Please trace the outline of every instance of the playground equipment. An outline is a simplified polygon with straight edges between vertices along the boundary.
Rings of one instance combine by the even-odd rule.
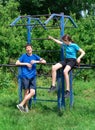
[[[16,26],[26,26],[27,30],[27,41],[29,45],[32,41],[31,34],[32,29],[36,27],[34,26],[38,26],[38,25],[45,29],[45,30],[48,29],[48,26],[47,26],[49,22],[53,19],[54,20],[56,20],[60,22],[59,29],[60,27],[60,39],[64,34],[64,28],[65,28],[68,21],[70,21],[73,28],[74,27],[76,28],[77,26],[74,21],[70,16],[67,16],[62,13],[60,14],[54,14],[56,13],[49,15],[43,15],[45,16],[49,16],[49,18],[47,18],[47,20],[43,22],[39,19],[41,18],[37,18],[37,16],[29,16],[31,15],[25,16],[20,16],[13,21],[10,25],[11,27]],[[65,89],[64,83],[64,79],[63,75],[59,74],[63,72],[61,71],[59,71],[57,76],[57,80],[58,94],[57,100],[58,106],[58,108],[65,107],[64,89]],[[18,70],[19,76],[18,76],[19,92],[19,101],[23,100],[22,99],[22,94],[21,96],[22,91],[21,86],[21,81],[20,76],[21,72],[21,68],[20,66]],[[73,104],[73,99],[72,84],[72,71],[70,71],[70,106],[74,105]],[[64,48],[61,48],[61,60],[65,59],[64,58]],[[20,21],[24,19],[26,19],[25,22],[27,23],[23,24],[16,24]],[[59,88],[61,88],[60,85],[60,81],[62,84],[62,90]],[[30,103],[31,105],[31,100]],[[36,97],[35,98],[36,100]]]
[[[78,70],[77,71],[76,74],[75,72],[72,78],[75,78],[77,75],[78,74],[80,73],[82,69],[86,69],[88,72],[88,69],[95,69],[95,64],[90,65],[88,64],[81,64],[80,67],[76,66],[73,68]],[[59,86],[58,93],[57,97],[58,95],[57,99],[60,99],[60,102],[57,101],[59,100],[49,100],[41,99],[37,99],[37,97],[34,97],[34,100],[37,101],[43,101],[56,102],[58,103],[58,107],[59,109],[63,106],[59,106],[60,104],[59,103],[61,102],[62,98],[65,98],[63,97],[59,97],[64,95],[60,95],[62,94],[60,87]],[[9,68],[9,69],[14,75],[15,76],[17,77],[17,75],[16,75],[14,70],[16,66],[17,67],[20,67],[14,64],[0,64],[0,67],[3,68],[4,67],[5,69],[5,67]],[[19,91],[20,95],[19,96],[19,101],[22,95],[22,93],[20,93],[21,91],[20,86],[18,87]],[[59,83],[61,82],[60,78],[57,78],[57,83],[61,84]],[[74,102],[73,99],[74,98],[71,98],[72,104]],[[72,88],[70,88],[70,91],[72,91]],[[71,93],[72,95],[73,97],[73,92]],[[42,86],[41,89],[44,89]],[[31,99],[30,102],[31,104]],[[47,89],[46,87],[45,89]]]

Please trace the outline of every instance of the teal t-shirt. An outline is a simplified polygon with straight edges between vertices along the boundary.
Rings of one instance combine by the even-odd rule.
[[[65,50],[65,54],[66,58],[72,58],[76,59],[77,52],[80,48],[77,44],[73,43],[71,43],[68,45],[63,43],[62,46],[63,46]]]

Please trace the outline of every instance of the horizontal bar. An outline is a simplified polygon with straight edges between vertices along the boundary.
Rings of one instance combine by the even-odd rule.
[[[37,25],[37,27],[41,27],[41,25],[39,24],[17,24],[15,25],[9,25],[12,26],[32,26]],[[60,29],[60,26],[59,25],[53,26],[46,26],[48,25],[44,26],[48,29]],[[72,26],[73,27],[69,26],[65,26],[65,28],[75,28]],[[36,29],[36,26],[35,27]]]
[[[32,40],[51,40],[48,38],[32,38]]]
[[[0,67],[4,67],[2,66],[7,67],[19,67],[15,64],[0,64]]]
[[[78,67],[79,66],[74,66],[74,68],[79,69],[83,69],[87,68],[87,69],[91,68],[95,68],[95,65],[87,65],[89,64],[85,65],[87,64],[83,64],[81,65]],[[20,67],[22,65],[10,64],[0,64],[0,67],[4,66],[5,67]],[[47,63],[45,64],[41,64],[44,65],[52,65],[57,63]]]
[[[51,40],[48,38],[32,38],[32,40]],[[57,39],[59,39],[58,37]],[[44,49],[44,51],[45,51],[45,50]],[[47,50],[46,49],[46,51],[47,51]],[[50,49],[50,51],[51,51],[51,50]]]
[[[0,64],[0,67],[20,67],[21,65],[16,65],[16,64]],[[46,63],[46,64],[44,64],[45,65],[47,64],[47,65],[51,65],[56,63]],[[43,64],[42,65],[43,65]]]
[[[42,16],[40,17],[45,16],[50,16],[52,14],[47,14],[41,15],[43,14],[39,15],[30,15],[33,17],[39,17]]]
[[[43,99],[33,99],[31,100],[42,101],[46,101],[53,102],[57,102],[57,100],[49,100],[45,99],[47,100]]]
[[[40,52],[60,52],[60,50],[40,50]],[[35,50],[32,52],[39,52],[39,50]]]
[[[42,87],[37,87],[37,89],[48,89],[50,88]]]

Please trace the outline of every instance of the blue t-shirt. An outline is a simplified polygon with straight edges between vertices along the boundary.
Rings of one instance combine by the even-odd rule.
[[[63,43],[62,46],[64,47],[65,51],[66,58],[72,58],[76,59],[76,56],[77,52],[80,48],[77,44],[73,43],[71,43],[68,45]]]
[[[21,72],[20,76],[23,77],[28,78],[28,79],[32,78],[36,76],[36,64],[34,64],[33,63],[32,68],[28,68],[27,66],[21,66]],[[23,54],[18,60],[21,62],[26,63],[30,63],[31,60],[36,60],[37,61],[38,60],[39,62],[40,58],[38,55],[34,54],[33,54],[30,56],[26,54]]]

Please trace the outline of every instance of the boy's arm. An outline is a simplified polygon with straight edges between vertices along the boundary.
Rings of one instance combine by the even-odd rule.
[[[42,58],[41,57],[39,63],[46,64],[46,60],[45,60]]]
[[[15,64],[17,65],[24,66],[31,67],[31,64],[30,63],[26,63],[20,62],[18,59]]]
[[[41,60],[31,60],[31,64],[38,63],[46,64],[46,60],[45,60],[42,58],[39,59]]]

